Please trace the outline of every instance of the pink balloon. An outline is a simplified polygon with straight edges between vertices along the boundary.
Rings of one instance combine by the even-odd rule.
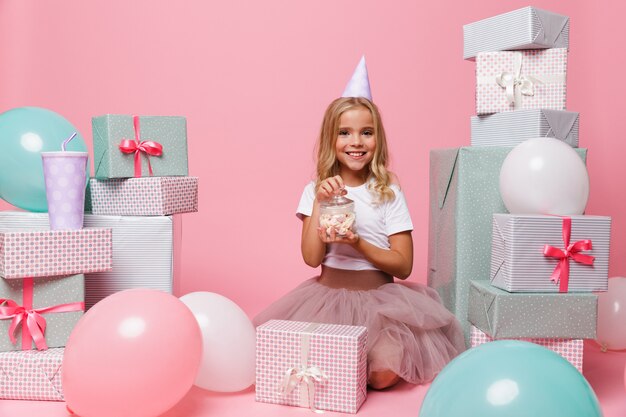
[[[199,326],[190,310],[174,296],[155,290],[136,289],[119,292],[104,299],[91,308],[78,322],[67,343],[64,354],[62,382],[68,407],[76,414],[82,417],[153,417],[161,414],[173,406],[186,394],[193,384],[200,364],[202,349],[202,341]]]
[[[626,278],[622,277],[609,278],[608,291],[599,294],[598,303],[597,335],[596,340],[604,349],[613,350],[621,350],[626,349]]]

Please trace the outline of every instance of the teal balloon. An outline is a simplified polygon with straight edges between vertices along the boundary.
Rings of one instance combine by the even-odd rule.
[[[62,150],[61,143],[78,130],[70,122],[60,115],[48,109],[33,107],[22,107],[13,109],[0,114],[0,197],[12,205],[28,211],[41,212],[47,212],[47,205],[41,152]],[[67,151],[78,151],[87,152],[87,147],[79,132],[67,147]]]
[[[598,400],[592,388],[576,368],[558,354],[541,346],[527,342],[506,340],[487,343],[466,351],[449,363],[433,381],[422,404],[419,417],[533,417],[541,416],[562,417],[601,417],[602,413]]]

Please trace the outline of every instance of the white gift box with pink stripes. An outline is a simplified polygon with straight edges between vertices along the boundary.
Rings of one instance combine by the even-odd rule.
[[[562,48],[513,51],[481,52],[476,57],[476,111],[478,115],[525,109],[541,109],[566,110],[566,87],[567,49]]]
[[[521,338],[509,340],[518,340],[525,341],[537,344],[547,348],[557,353],[566,359],[582,373],[583,369],[583,340],[581,339],[538,338]],[[470,337],[470,342],[471,348],[495,340],[474,326],[471,326]]]
[[[311,408],[313,410],[323,410],[350,413],[356,413],[367,397],[367,356],[366,352],[367,332],[366,327],[279,320],[271,320],[257,327],[256,354],[256,401]]]

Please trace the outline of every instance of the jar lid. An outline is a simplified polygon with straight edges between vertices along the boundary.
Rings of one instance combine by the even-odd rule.
[[[344,206],[355,203],[354,202],[354,201],[342,195],[335,195],[337,196],[333,196],[330,200],[323,202],[320,203],[320,206],[325,207],[333,207]]]

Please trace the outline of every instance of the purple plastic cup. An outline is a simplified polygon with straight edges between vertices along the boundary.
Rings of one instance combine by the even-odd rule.
[[[83,225],[88,152],[59,151],[57,152],[41,152],[42,158],[50,227],[53,230],[81,229]]]

